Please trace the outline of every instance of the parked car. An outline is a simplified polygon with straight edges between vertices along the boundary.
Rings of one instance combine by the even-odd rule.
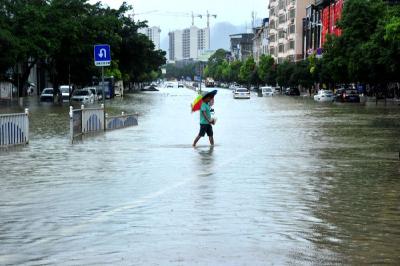
[[[285,95],[290,96],[300,96],[300,92],[298,88],[294,87],[290,88],[287,88],[285,92]]]
[[[265,86],[267,87],[261,87],[260,90],[263,97],[268,96],[274,96],[274,89],[271,87],[269,86]]]
[[[166,88],[174,88],[174,85],[171,83],[167,83]]]
[[[159,91],[155,86],[151,85],[149,86],[145,86],[145,87],[140,90],[142,91]]]
[[[184,85],[181,83],[179,83],[178,86],[178,88],[184,88]]]
[[[45,102],[53,102],[54,100],[54,89],[52,88],[45,88],[41,93],[40,97],[40,101]]]
[[[71,86],[71,90],[69,85],[62,85],[58,88],[60,88],[60,90],[62,101],[69,101],[70,97],[70,92],[72,91],[72,87]]]
[[[280,87],[275,87],[274,90],[274,94],[280,94],[282,91]]]
[[[238,88],[233,91],[233,98],[236,99],[250,99],[250,91],[246,88]]]
[[[333,102],[335,98],[335,97],[332,91],[328,90],[319,90],[317,94],[315,95],[314,96],[314,100],[318,102]]]
[[[347,89],[341,88],[336,91],[335,100],[337,102],[342,102],[359,103],[360,101],[360,97],[356,89]]]
[[[90,89],[81,89],[83,90],[78,90],[74,91],[73,96],[72,94],[71,100],[74,101],[84,103],[93,103],[94,101],[94,95]]]

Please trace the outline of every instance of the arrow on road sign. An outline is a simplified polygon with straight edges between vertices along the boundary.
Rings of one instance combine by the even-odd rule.
[[[105,59],[107,56],[107,54],[106,49],[102,48],[101,50],[100,48],[99,57],[102,58],[103,58],[103,55]]]

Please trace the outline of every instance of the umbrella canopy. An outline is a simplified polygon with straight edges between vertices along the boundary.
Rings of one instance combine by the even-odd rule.
[[[217,93],[217,90],[212,90],[214,91],[206,92],[205,92],[201,95],[197,96],[193,103],[191,104],[191,108],[192,112],[194,112],[200,110],[201,106],[203,102],[203,99],[209,97],[213,98]]]

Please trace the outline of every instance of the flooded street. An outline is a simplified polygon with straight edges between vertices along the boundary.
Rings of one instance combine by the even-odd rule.
[[[253,94],[251,100],[234,100],[231,91],[220,89],[215,99],[215,110],[218,121],[214,128],[216,146],[211,149],[206,138],[201,139],[197,149],[190,147],[199,129],[199,113],[190,114],[190,104],[196,95],[192,90],[174,88],[152,93],[133,94],[106,104],[110,113],[139,112],[139,126],[110,132],[87,138],[83,142],[71,145],[69,141],[69,127],[68,106],[39,105],[33,100],[28,104],[31,112],[31,136],[29,145],[0,152],[0,265],[205,265],[360,264],[400,264],[400,107],[327,104],[317,104],[309,99],[284,97],[260,98]],[[2,108],[1,112],[15,111],[13,108]]]

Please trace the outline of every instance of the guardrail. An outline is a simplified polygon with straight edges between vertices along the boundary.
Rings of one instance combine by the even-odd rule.
[[[112,130],[129,127],[132,126],[137,126],[138,124],[138,114],[125,114],[123,111],[120,116],[115,116],[109,117],[107,113],[106,116],[106,130]]]
[[[80,109],[75,109],[75,111],[71,105],[69,114],[70,116],[70,134],[72,142],[76,138],[89,133],[103,132],[105,128],[104,107],[104,105],[101,106],[101,108],[86,108],[83,104]]]
[[[8,114],[0,115],[0,147],[4,147],[18,145],[29,144],[29,110],[25,108],[25,113],[12,114]]]
[[[100,108],[86,108],[82,104],[81,109],[75,109],[75,111],[71,105],[69,114],[70,116],[70,132],[71,142],[73,142],[75,138],[77,138],[89,133],[96,133],[103,132],[106,130],[112,130],[134,126],[138,125],[138,114],[128,114],[122,113],[122,115],[109,117],[105,113],[103,104]]]

